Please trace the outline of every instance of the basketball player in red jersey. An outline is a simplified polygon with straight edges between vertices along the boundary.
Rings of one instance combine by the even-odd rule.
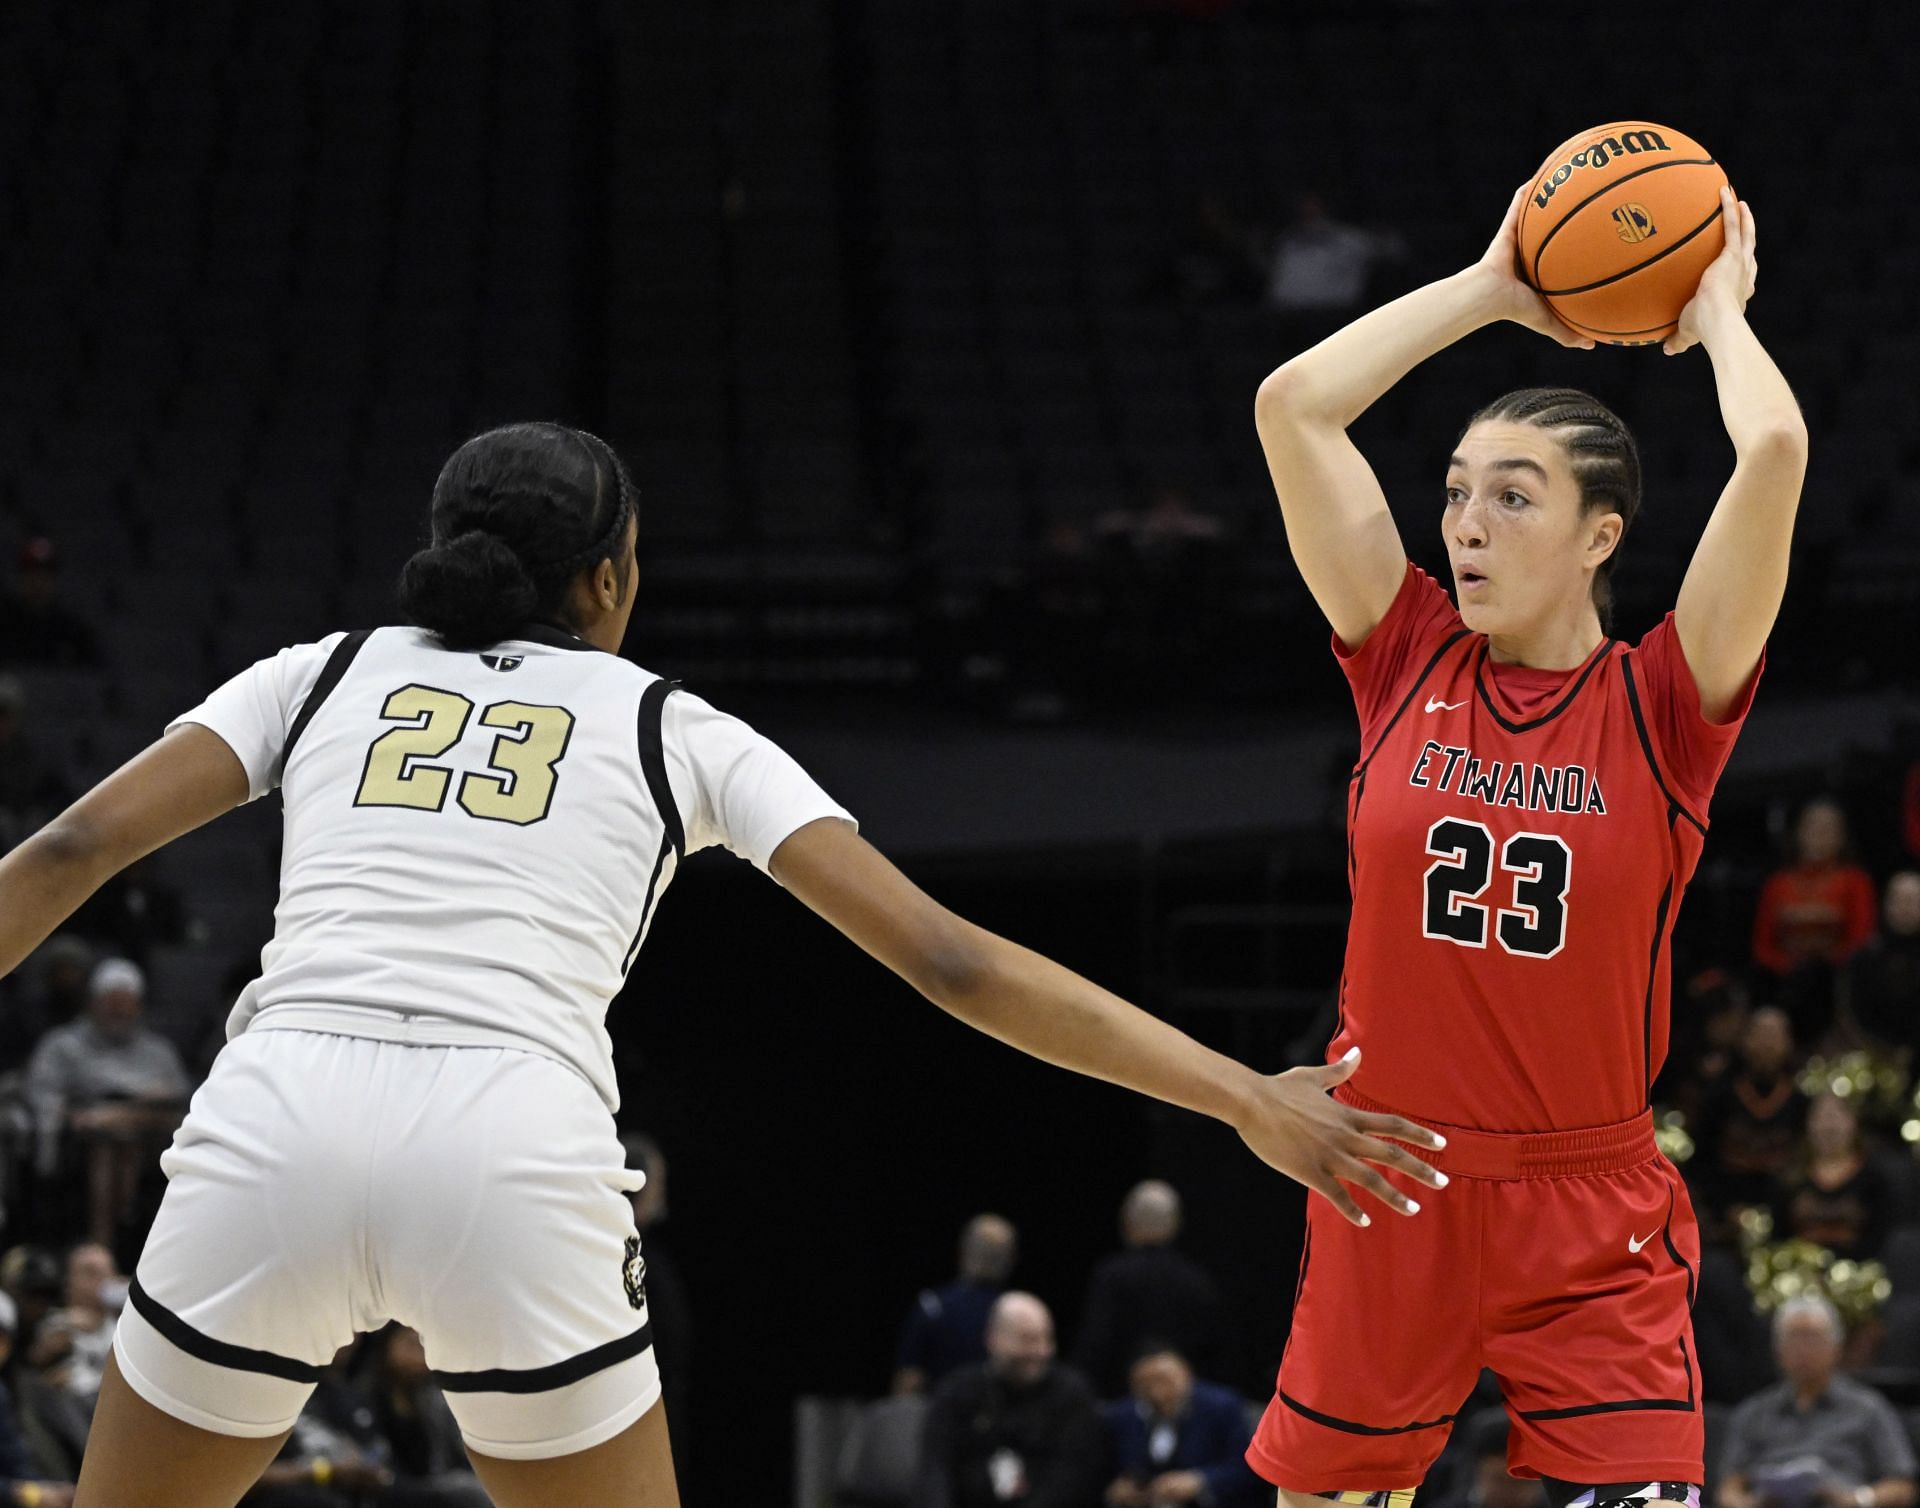
[[[1609,637],[1609,571],[1641,499],[1639,456],[1624,424],[1589,394],[1560,388],[1512,392],[1475,413],[1451,452],[1441,524],[1459,605],[1408,560],[1384,496],[1345,428],[1419,362],[1483,325],[1512,319],[1573,347],[1586,347],[1514,273],[1519,194],[1482,261],[1362,318],[1267,377],[1256,415],[1295,559],[1331,626],[1362,724],[1348,813],[1352,921],[1332,1056],[1364,1046],[1363,1066],[1335,1094],[1357,1108],[1399,1113],[1444,1133],[1447,1188],[1419,1219],[1357,1230],[1312,1195],[1291,1339],[1249,1459],[1290,1504],[1403,1498],[1424,1478],[1483,1366],[1499,1375],[1511,1421],[1510,1469],[1543,1479],[1554,1508],[1699,1502],[1703,1422],[1689,1320],[1698,1254],[1697,1230],[1681,1179],[1654,1147],[1647,1097],[1668,1045],[1668,937],[1704,840],[1710,795],[1748,708],[1783,591],[1808,439],[1793,394],[1743,318],[1756,276],[1754,216],[1729,193],[1722,197],[1727,250],[1708,268],[1665,350],[1706,346],[1736,462],[1668,617],[1633,646]]]

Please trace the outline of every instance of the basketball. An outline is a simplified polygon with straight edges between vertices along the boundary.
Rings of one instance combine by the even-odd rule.
[[[1696,141],[1670,127],[1625,120],[1582,131],[1556,148],[1543,162],[1522,210],[1518,239],[1523,274],[1563,322],[1600,342],[1617,345],[1651,345],[1673,333],[1680,313],[1724,243],[1719,192],[1729,180],[1721,165]]]

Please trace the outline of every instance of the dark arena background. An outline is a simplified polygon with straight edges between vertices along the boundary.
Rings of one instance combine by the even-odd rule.
[[[1920,855],[1920,432],[1914,424],[1917,10],[1902,4],[1580,7],[1372,0],[658,0],[12,2],[0,26],[0,848],[20,840],[247,662],[336,629],[386,623],[441,460],[467,435],[512,418],[557,418],[601,433],[627,457],[641,492],[640,601],[625,651],[779,740],[935,896],[1269,1072],[1320,1058],[1347,916],[1341,800],[1355,745],[1351,702],[1285,541],[1251,416],[1260,377],[1361,309],[1477,259],[1515,187],[1557,140],[1606,119],[1667,121],[1710,146],[1759,217],[1762,275],[1750,318],[1802,400],[1813,446],[1784,611],[1674,939],[1674,1054],[1658,1100],[1680,1108],[1715,1050],[1739,1059],[1743,1010],[1785,1006],[1803,1088],[1837,1087],[1862,1117],[1873,1190],[1857,1266],[1789,1245],[1784,1194],[1770,1235],[1717,1210],[1704,1101],[1664,1134],[1697,1186],[1708,1243],[1696,1320],[1711,1443],[1735,1404],[1774,1379],[1765,1312],[1800,1275],[1834,1293],[1850,1326],[1846,1361],[1904,1410],[1920,1406],[1920,1200],[1908,1058],[1920,1035],[1920,915],[1877,916]],[[716,851],[688,863],[611,1018],[627,1129],[653,1137],[671,1165],[671,1218],[646,1237],[679,1275],[687,1315],[671,1415],[685,1501],[697,1505],[865,1503],[845,1440],[891,1383],[915,1295],[950,1282],[961,1224],[994,1210],[1019,1229],[1013,1283],[1048,1301],[1069,1359],[1126,1190],[1162,1177],[1185,1199],[1180,1248],[1217,1282],[1226,1317],[1209,1370],[1258,1405],[1270,1395],[1299,1263],[1304,1197],[1218,1125],[1034,1063],[948,1020],[743,863]],[[61,1300],[67,1250],[100,1227],[82,1146],[48,1144],[26,1073],[39,1037],[85,1003],[84,966],[122,955],[145,969],[145,1018],[200,1076],[273,921],[280,804],[270,797],[161,852],[0,986],[1,1279],[26,1318]],[[1356,426],[1418,562],[1448,580],[1438,525],[1447,449],[1474,406],[1515,385],[1576,383],[1616,406],[1644,447],[1648,501],[1622,552],[1615,633],[1633,641],[1665,613],[1732,459],[1704,352],[1571,351],[1503,325],[1422,366]],[[1756,949],[1756,910],[1814,798],[1837,800],[1874,902],[1864,930],[1805,968]],[[1320,238],[1359,281],[1302,303],[1282,287],[1286,251]],[[152,1156],[105,1234],[129,1273],[163,1184]],[[29,1431],[48,1481],[71,1469],[82,1424]],[[7,1373],[23,1416],[51,1391],[20,1334]],[[1428,1491],[1468,1489],[1474,1468],[1464,1429]]]

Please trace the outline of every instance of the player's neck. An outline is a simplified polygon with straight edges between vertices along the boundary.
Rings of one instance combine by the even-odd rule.
[[[1572,670],[1585,663],[1605,638],[1597,614],[1589,601],[1576,613],[1512,633],[1489,635],[1489,659],[1496,664],[1546,670]]]

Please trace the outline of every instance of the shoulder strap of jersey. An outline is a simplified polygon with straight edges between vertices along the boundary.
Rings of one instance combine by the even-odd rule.
[[[283,770],[298,740],[321,705],[334,690],[373,631],[368,628],[347,633],[329,656],[290,728],[281,758],[281,766]]]
[[[683,823],[668,778],[663,748],[662,725],[665,701],[680,684],[663,678],[654,680],[644,692],[639,705],[637,734],[640,759],[647,784],[662,821],[667,841],[678,862],[685,857],[685,835]]]
[[[1661,770],[1642,708],[1633,665],[1634,655],[1631,649],[1620,656],[1625,689],[1637,737],[1650,770],[1672,813],[1683,818],[1705,837],[1707,825],[1675,797]]]

